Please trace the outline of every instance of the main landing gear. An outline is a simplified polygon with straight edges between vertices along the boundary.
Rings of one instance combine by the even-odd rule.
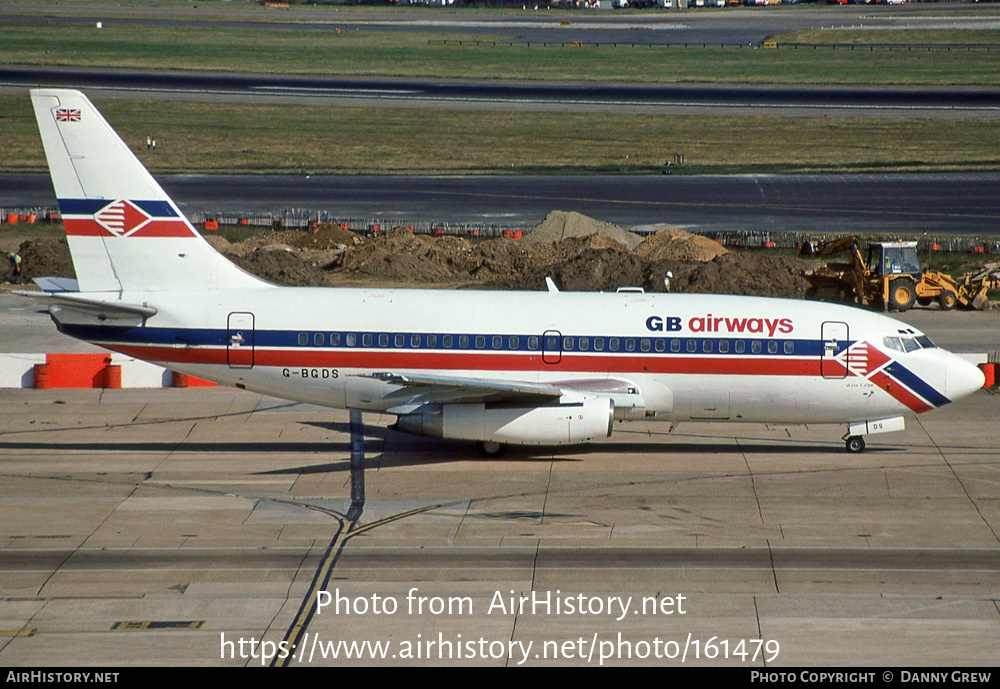
[[[506,452],[506,445],[501,443],[486,441],[477,441],[476,448],[479,455],[485,458],[493,458],[503,456]]]

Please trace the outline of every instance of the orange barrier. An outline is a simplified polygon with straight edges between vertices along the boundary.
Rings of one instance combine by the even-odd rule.
[[[17,224],[20,218],[18,214],[8,214],[6,218],[6,222],[10,224]]]
[[[35,364],[33,368],[34,378],[34,387],[37,389],[48,389],[52,387],[49,379],[50,369],[49,364]]]
[[[984,364],[980,364],[980,367],[983,372],[985,377],[984,388],[988,388],[992,387],[996,384],[995,371],[995,364],[991,363]]]
[[[217,383],[183,373],[173,372],[172,386],[177,388],[200,387],[204,387],[217,386]]]
[[[117,387],[121,387],[121,366],[110,366],[111,354],[46,354],[46,364],[35,364],[35,388],[95,388],[114,387],[109,385],[109,375],[107,369],[112,368],[117,369],[117,382]]]
[[[122,370],[120,365],[110,365],[110,364],[105,367],[104,371],[105,379],[102,387],[110,389],[120,389],[122,386]]]
[[[207,231],[214,231],[219,229],[219,223],[215,220],[206,220],[204,223],[204,229]]]

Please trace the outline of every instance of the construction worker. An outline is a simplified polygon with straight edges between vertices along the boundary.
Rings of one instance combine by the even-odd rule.
[[[666,271],[663,282],[664,286],[665,292],[670,292],[670,281],[673,276],[672,271]]]
[[[11,267],[9,272],[5,277],[6,281],[14,283],[20,283],[22,272],[21,268],[22,260],[18,253],[7,252],[6,255]]]

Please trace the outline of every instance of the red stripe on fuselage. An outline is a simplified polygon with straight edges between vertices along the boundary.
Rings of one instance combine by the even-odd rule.
[[[385,351],[277,350],[256,348],[253,355],[256,366],[283,367],[324,367],[328,368],[456,370],[503,371],[554,371],[621,374],[651,373],[816,376],[820,375],[819,360],[810,359],[707,357],[692,357],[679,354],[665,355],[596,355],[564,354],[558,364],[549,364],[542,361],[541,352],[518,354],[501,354]],[[103,344],[107,348],[138,358],[157,361],[196,364],[227,364],[227,350],[223,348],[176,348],[159,346]],[[248,355],[250,350],[241,348],[240,353]]]

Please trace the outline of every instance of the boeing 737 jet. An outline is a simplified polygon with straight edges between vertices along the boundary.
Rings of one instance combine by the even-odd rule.
[[[609,293],[521,292],[280,287],[246,273],[213,249],[198,233],[87,98],[78,91],[45,89],[30,92],[78,279],[40,279],[50,315],[62,333],[181,372],[268,395],[337,408],[394,414],[399,432],[475,441],[486,454],[500,451],[504,445],[581,443],[610,436],[615,420],[724,421],[843,425],[847,450],[862,452],[866,435],[903,429],[903,416],[930,411],[973,393],[985,383],[981,370],[964,359],[935,346],[922,332],[884,315],[846,306],[778,299],[694,294]]]

